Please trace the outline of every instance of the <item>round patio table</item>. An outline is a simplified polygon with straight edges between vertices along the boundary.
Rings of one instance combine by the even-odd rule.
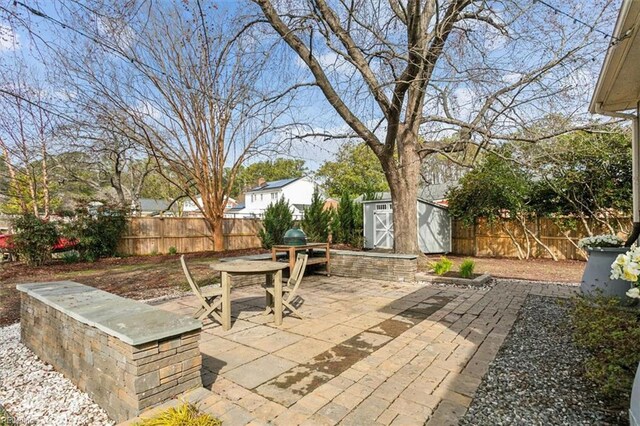
[[[209,264],[212,269],[221,273],[221,285],[223,290],[222,301],[222,323],[224,330],[229,330],[231,323],[231,311],[230,298],[231,276],[254,275],[265,275],[267,280],[267,284],[273,282],[274,292],[274,319],[275,325],[282,325],[282,270],[288,267],[288,264],[274,261],[256,261],[236,260],[238,261],[220,262]]]

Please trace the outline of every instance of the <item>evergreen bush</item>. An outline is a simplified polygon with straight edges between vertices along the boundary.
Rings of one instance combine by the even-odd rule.
[[[42,265],[50,256],[52,248],[58,240],[59,236],[56,225],[46,220],[41,219],[33,214],[29,213],[18,217],[12,222],[16,232],[13,238],[13,248],[18,255],[26,264],[34,266]]]
[[[341,197],[339,206],[336,213],[336,223],[335,227],[336,231],[335,238],[335,242],[348,244],[354,247],[360,248],[364,246],[362,215],[362,209],[360,204],[354,202],[351,198],[349,193],[345,192]]]
[[[262,243],[263,248],[269,249],[274,245],[282,244],[285,232],[293,227],[293,218],[288,201],[284,199],[280,199],[277,202],[269,204],[264,214],[263,227],[259,232],[259,237]]]
[[[303,218],[301,222],[301,227],[307,237],[308,241],[319,242],[326,242],[328,239],[331,216],[330,211],[324,210],[324,203],[316,187],[313,194],[311,203],[309,207],[305,209]]]
[[[117,245],[125,230],[126,226],[126,219],[124,211],[115,209],[101,208],[94,214],[90,214],[86,209],[78,210],[76,219],[68,226],[66,231],[68,236],[78,241],[77,249],[84,260],[93,261],[103,257],[112,257],[117,255]]]

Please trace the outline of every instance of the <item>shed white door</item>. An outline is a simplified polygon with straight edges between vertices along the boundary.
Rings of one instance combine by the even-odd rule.
[[[374,248],[392,249],[394,241],[393,232],[393,213],[390,204],[378,204],[374,213]]]

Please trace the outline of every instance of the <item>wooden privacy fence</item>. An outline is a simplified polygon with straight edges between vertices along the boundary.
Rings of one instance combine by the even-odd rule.
[[[518,251],[509,234],[510,232],[518,242],[525,248],[526,244],[525,233],[520,225],[510,221],[490,223],[482,219],[471,225],[467,225],[461,221],[452,220],[452,252],[458,255],[484,257],[518,257]],[[578,222],[575,229],[569,230],[566,237],[560,228],[552,219],[544,218],[533,218],[528,222],[527,227],[540,241],[551,249],[558,259],[575,260],[585,260],[583,253],[574,245],[582,238],[589,235],[582,223]],[[531,251],[531,258],[551,258],[547,250],[530,237]],[[611,233],[605,227],[593,220],[589,220],[588,224],[594,234]],[[631,218],[622,218],[619,222],[629,230],[631,226]]]
[[[122,254],[133,255],[167,254],[172,246],[180,253],[200,252],[213,250],[212,233],[206,221],[202,218],[138,217],[130,217],[127,222],[127,227],[124,235],[119,242],[119,250]],[[225,219],[223,220],[224,250],[234,250],[261,247],[261,243],[258,237],[258,233],[262,226],[259,219]]]

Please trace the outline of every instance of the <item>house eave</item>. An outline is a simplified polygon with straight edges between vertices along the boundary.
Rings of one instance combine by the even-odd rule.
[[[640,1],[634,0],[623,0],[613,33],[613,42],[607,51],[604,61],[589,108],[589,112],[603,114],[614,113],[636,109],[640,98],[640,68],[636,65],[640,63]]]

